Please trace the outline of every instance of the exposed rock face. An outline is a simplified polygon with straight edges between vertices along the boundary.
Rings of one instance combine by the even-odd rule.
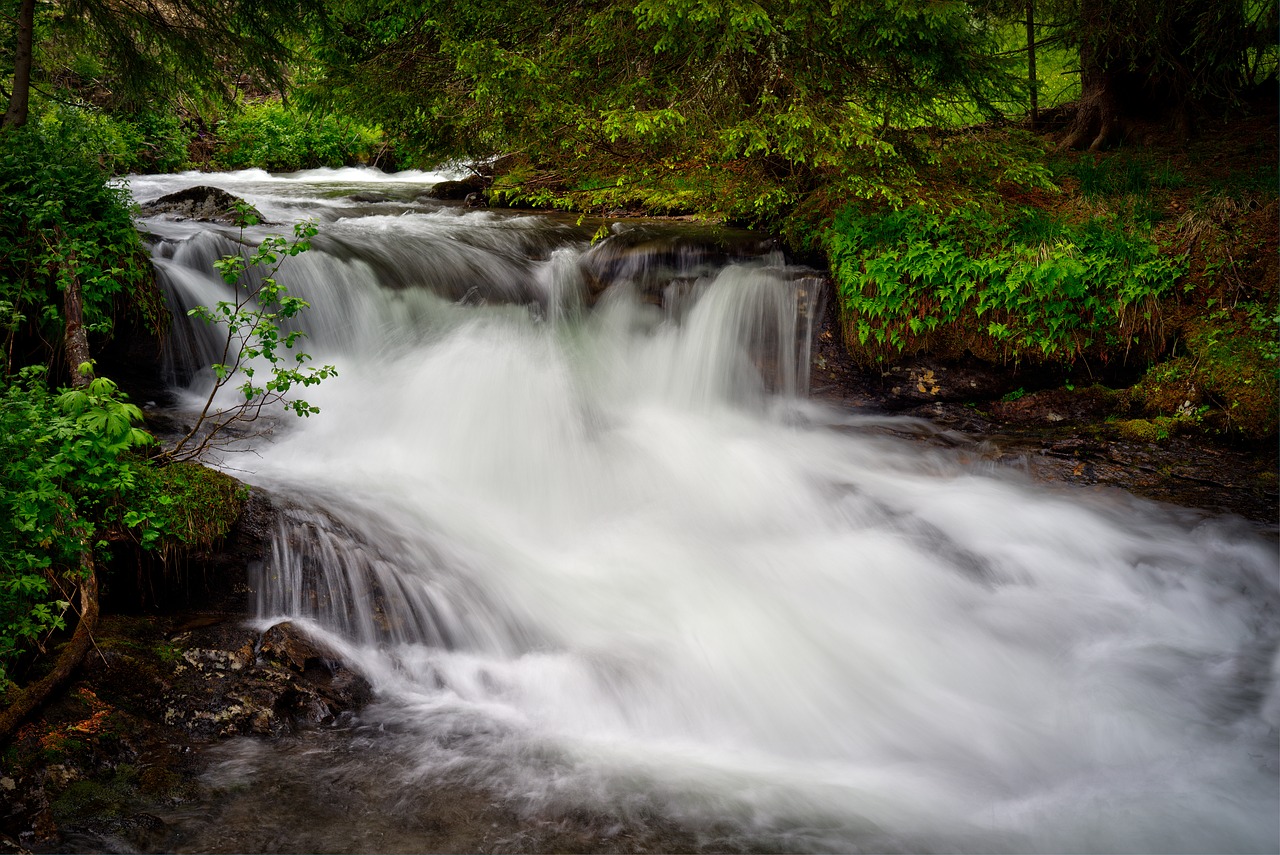
[[[140,206],[140,214],[145,217],[162,216],[177,220],[195,220],[239,227],[246,224],[236,205],[247,205],[244,200],[218,188],[200,185],[170,194]],[[260,223],[267,222],[258,210],[249,205],[249,213]]]
[[[334,723],[342,714],[361,708],[374,697],[368,681],[345,666],[336,654],[311,641],[290,622],[274,626],[262,635],[243,627],[222,625],[174,635],[171,641],[185,649],[167,677],[167,689],[159,693],[156,713],[167,724],[179,726],[195,736],[219,737],[243,734],[280,735],[294,730]]]

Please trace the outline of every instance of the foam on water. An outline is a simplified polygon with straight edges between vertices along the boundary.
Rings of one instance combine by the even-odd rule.
[[[1117,494],[1095,495],[1034,484],[886,435],[887,417],[842,413],[803,401],[815,279],[772,258],[698,274],[659,301],[634,281],[618,281],[588,310],[580,241],[545,221],[453,214],[344,221],[284,276],[313,303],[311,352],[341,374],[306,394],[322,414],[282,428],[234,465],[290,502],[258,590],[261,620],[298,620],[373,678],[380,701],[361,718],[395,762],[398,789],[457,779],[491,789],[534,815],[580,806],[635,821],[651,816],[731,833],[738,844],[814,850],[1131,851],[1274,851],[1279,840],[1276,550],[1238,522],[1203,519]],[[211,249],[192,240],[160,264],[183,299],[210,300],[196,281]],[[395,258],[395,275],[379,269],[378,255]]]

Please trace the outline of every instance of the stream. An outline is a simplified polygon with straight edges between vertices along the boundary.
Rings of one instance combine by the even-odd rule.
[[[322,412],[304,420],[280,414],[216,462],[285,505],[270,559],[254,571],[257,622],[295,621],[370,678],[378,699],[344,727],[275,743],[242,737],[217,748],[207,778],[211,801],[176,819],[175,851],[422,851],[429,848],[770,851],[1269,852],[1280,842],[1280,614],[1275,546],[1242,521],[1187,512],[1125,495],[1034,483],[1020,473],[899,437],[899,417],[830,406],[807,397],[810,341],[823,278],[747,235],[625,221],[601,242],[571,218],[466,209],[421,197],[444,174],[317,170],[279,178],[260,172],[132,177],[138,202],[206,182],[246,198],[277,226],[250,229],[250,240],[313,217],[321,229],[312,249],[283,265],[278,279],[306,301],[304,349],[339,375],[304,393]],[[188,420],[208,393],[218,331],[185,319],[185,309],[229,299],[210,263],[236,249],[234,228],[150,218],[156,264],[177,318],[165,360],[177,421]],[[446,818],[470,836],[440,836]],[[515,830],[497,828],[494,811],[514,818]]]

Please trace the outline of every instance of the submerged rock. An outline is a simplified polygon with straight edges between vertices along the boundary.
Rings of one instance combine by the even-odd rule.
[[[240,227],[248,224],[238,206],[248,206],[247,213],[259,223],[267,222],[258,210],[240,198],[218,188],[203,185],[199,185],[169,194],[140,206],[140,214],[145,217],[162,216],[177,220],[193,220]]]

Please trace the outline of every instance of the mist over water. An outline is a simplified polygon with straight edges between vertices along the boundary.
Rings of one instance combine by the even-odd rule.
[[[406,812],[421,788],[458,781],[487,790],[532,818],[584,811],[631,825],[666,821],[702,834],[707,847],[828,851],[1275,851],[1280,842],[1278,767],[1280,594],[1275,547],[1233,521],[1205,519],[1123,496],[1047,487],[894,437],[894,418],[842,412],[806,400],[808,341],[820,280],[779,257],[653,247],[622,234],[591,247],[578,229],[544,219],[459,211],[410,201],[414,187],[378,182],[407,200],[397,212],[332,196],[314,176],[277,179],[253,172],[221,179],[264,211],[313,213],[324,221],[315,249],[289,262],[279,278],[310,302],[308,351],[340,375],[306,393],[321,415],[288,421],[226,464],[289,504],[257,590],[260,621],[297,620],[371,677],[379,696],[355,730],[363,751],[294,758],[300,769],[331,761],[333,776],[388,776],[386,802]],[[158,268],[178,308],[226,299],[208,263],[233,248],[232,233],[152,220]],[[204,329],[176,327],[170,356],[173,381],[200,397],[211,344]],[[176,176],[133,183],[140,198],[198,183]],[[349,837],[329,839],[335,849],[368,847],[355,811]],[[221,773],[269,766],[247,747]]]

